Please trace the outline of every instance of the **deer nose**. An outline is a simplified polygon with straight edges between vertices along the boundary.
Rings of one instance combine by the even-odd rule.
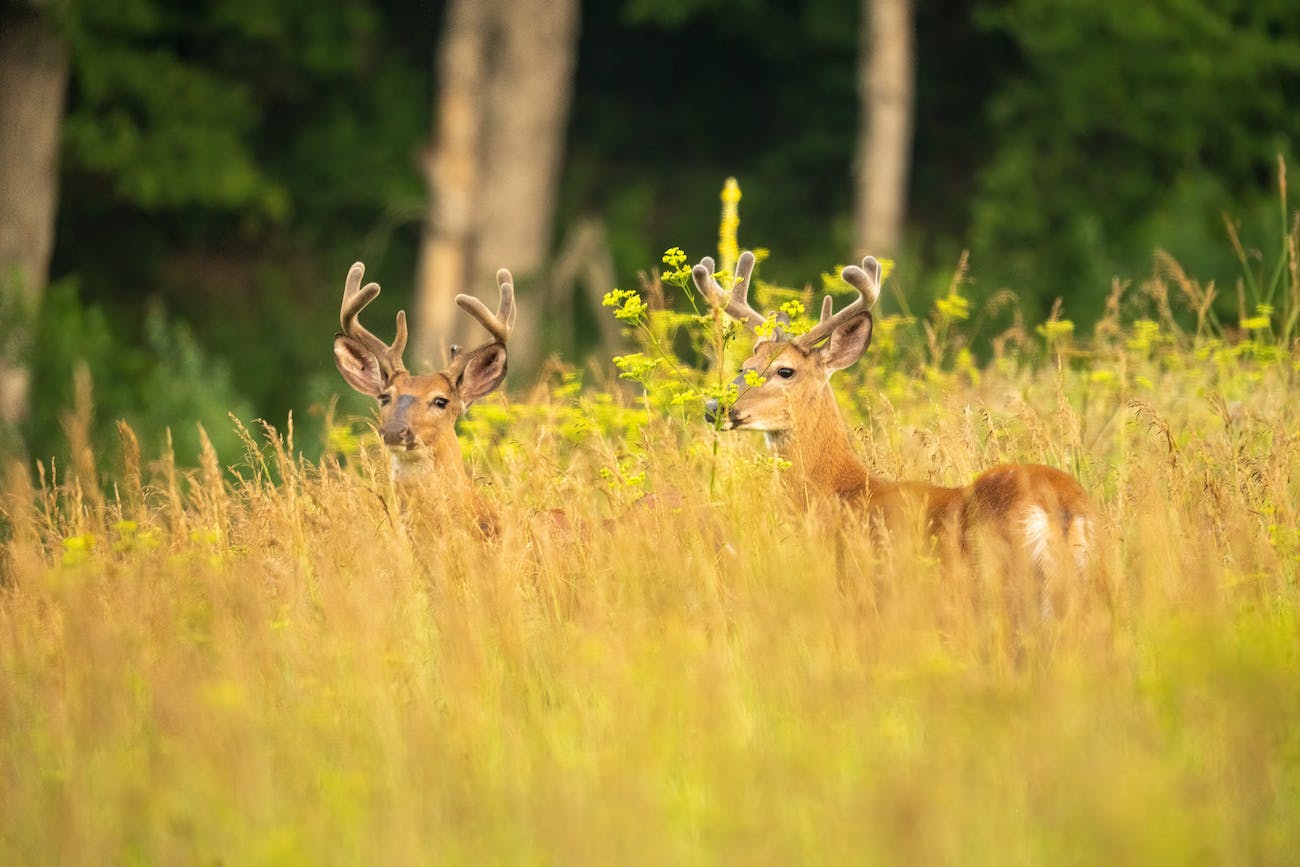
[[[391,423],[381,426],[379,433],[385,444],[389,446],[395,446],[406,445],[413,441],[412,431],[407,423]]]
[[[711,424],[715,424],[718,418],[720,409],[720,405],[718,399],[707,399],[705,402],[705,411],[704,416],[707,423]]]

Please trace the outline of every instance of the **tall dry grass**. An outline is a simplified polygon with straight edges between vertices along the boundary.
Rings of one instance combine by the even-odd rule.
[[[842,396],[867,461],[879,473],[955,484],[997,460],[1039,461],[1073,469],[1094,495],[1102,521],[1092,571],[1053,619],[1037,617],[1029,578],[990,569],[946,569],[922,546],[873,538],[854,514],[802,514],[790,501],[755,438],[657,418],[629,437],[592,423],[558,435],[546,391],[500,435],[482,430],[469,449],[473,471],[499,519],[493,540],[432,497],[401,496],[370,452],[313,466],[299,459],[286,432],[249,432],[246,456],[206,455],[200,469],[182,472],[167,456],[143,456],[125,428],[119,474],[103,479],[75,414],[68,421],[77,461],[65,470],[11,471],[3,510],[9,533],[0,563],[0,864],[692,864],[1283,864],[1300,853],[1300,410],[1290,361],[1235,371],[1188,353],[1175,365],[1131,358],[1116,367],[1036,370],[1003,363],[982,373],[886,387],[869,368]],[[666,492],[652,508],[631,505],[644,489]],[[571,531],[546,513],[564,507]]]

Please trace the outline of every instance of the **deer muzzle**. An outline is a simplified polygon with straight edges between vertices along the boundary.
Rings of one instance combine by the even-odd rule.
[[[724,414],[719,403],[716,399],[708,399],[705,403],[705,418],[706,422],[717,427],[722,430],[730,430],[736,428],[743,422],[743,418],[734,407],[728,412]]]
[[[410,408],[414,405],[416,398],[410,395],[399,396],[393,406],[392,414],[381,424],[378,432],[385,445],[391,448],[413,448],[415,444],[415,436],[408,419]]]

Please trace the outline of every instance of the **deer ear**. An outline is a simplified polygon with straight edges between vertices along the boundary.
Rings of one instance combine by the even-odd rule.
[[[870,313],[865,311],[858,315],[851,317],[834,330],[829,338],[817,351],[821,361],[828,373],[843,369],[855,363],[870,344],[874,323]]]
[[[784,341],[789,339],[791,320],[789,315],[784,311],[778,311],[775,316],[775,326],[774,326],[771,339],[779,341]]]
[[[496,389],[505,377],[507,369],[507,353],[504,345],[494,342],[477,349],[466,358],[456,384],[463,402],[467,406]]]
[[[336,365],[346,382],[357,391],[375,398],[386,389],[386,384],[377,359],[371,352],[347,336],[337,335],[334,342],[334,353]]]

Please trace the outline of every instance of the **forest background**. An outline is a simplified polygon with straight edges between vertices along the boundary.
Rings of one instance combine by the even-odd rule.
[[[512,387],[535,382],[551,352],[577,366],[610,336],[598,298],[657,265],[662,250],[680,244],[697,257],[714,248],[722,179],[737,176],[743,189],[741,244],[772,249],[763,277],[797,287],[867,251],[897,260],[885,309],[923,309],[949,285],[963,250],[970,250],[967,292],[978,302],[1010,288],[1031,321],[1041,321],[1058,298],[1082,332],[1099,316],[1113,282],[1149,278],[1164,249],[1190,273],[1220,286],[1220,303],[1235,313],[1243,250],[1276,242],[1278,157],[1293,164],[1300,119],[1300,23],[1289,0],[804,0],[538,0],[308,3],[303,0],[2,0],[0,17],[0,448],[41,460],[57,452],[78,379],[94,393],[96,440],[112,439],[115,418],[127,418],[154,453],[170,426],[179,460],[193,460],[202,423],[221,451],[237,447],[229,417],[293,418],[308,457],[324,448],[323,409],[343,390],[328,353],[345,271],[358,258],[385,287],[374,322],[411,308],[418,356],[431,360],[457,335],[449,298],[461,290],[489,297],[496,267],[514,269],[528,333],[512,351]]]

